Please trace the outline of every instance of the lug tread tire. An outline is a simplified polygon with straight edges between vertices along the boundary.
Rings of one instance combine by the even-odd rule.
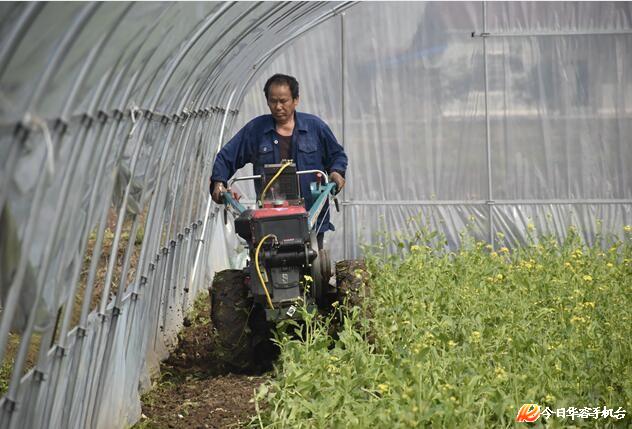
[[[370,290],[370,274],[363,259],[345,260],[336,262],[336,281],[338,292],[338,300],[340,304],[344,304],[346,299],[346,304],[348,308],[358,307],[362,307],[364,300],[369,296]]]
[[[238,370],[245,370],[251,366],[253,358],[252,333],[248,323],[249,317],[252,307],[252,303],[248,296],[248,290],[244,283],[245,276],[242,270],[229,269],[216,273],[209,293],[211,301],[211,318],[217,345],[217,357],[225,363]]]

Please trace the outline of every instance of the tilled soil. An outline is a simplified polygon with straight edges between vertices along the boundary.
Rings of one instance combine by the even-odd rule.
[[[196,303],[196,314],[183,330],[180,336],[179,346],[161,366],[161,376],[152,390],[143,396],[142,418],[134,428],[235,428],[245,426],[255,414],[254,389],[267,380],[269,375],[238,374],[230,372],[213,357],[213,342],[209,317],[209,298]]]

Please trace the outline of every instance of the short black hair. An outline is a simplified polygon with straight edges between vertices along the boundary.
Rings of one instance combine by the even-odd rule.
[[[265,84],[264,89],[264,93],[267,101],[269,97],[269,92],[270,86],[274,84],[279,85],[287,85],[290,89],[293,99],[297,99],[299,96],[299,84],[297,80],[293,77],[288,75],[280,74],[275,74],[269,78]]]

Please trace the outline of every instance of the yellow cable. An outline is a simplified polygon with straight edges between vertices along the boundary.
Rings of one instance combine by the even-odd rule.
[[[286,168],[291,164],[291,161],[285,161],[283,165],[281,166],[277,172],[268,183],[264,189],[260,197],[260,204],[263,205],[264,198],[268,190],[272,184],[278,177],[283,171]]]
[[[268,238],[273,237],[276,241],[276,236],[273,234],[269,234],[262,238],[257,246],[255,253],[255,263],[256,269],[260,282],[263,287],[269,307],[274,310],[274,306],[270,297],[269,292],[263,279],[259,265],[259,252],[262,245]]]

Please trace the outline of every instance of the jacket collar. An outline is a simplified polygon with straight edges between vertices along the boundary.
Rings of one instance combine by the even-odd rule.
[[[295,121],[295,128],[299,131],[304,132],[308,132],[309,130],[307,122],[303,113],[295,111],[294,117]],[[274,132],[276,128],[275,122],[272,115],[268,115],[269,121],[268,119],[267,124],[264,130],[264,133]]]

